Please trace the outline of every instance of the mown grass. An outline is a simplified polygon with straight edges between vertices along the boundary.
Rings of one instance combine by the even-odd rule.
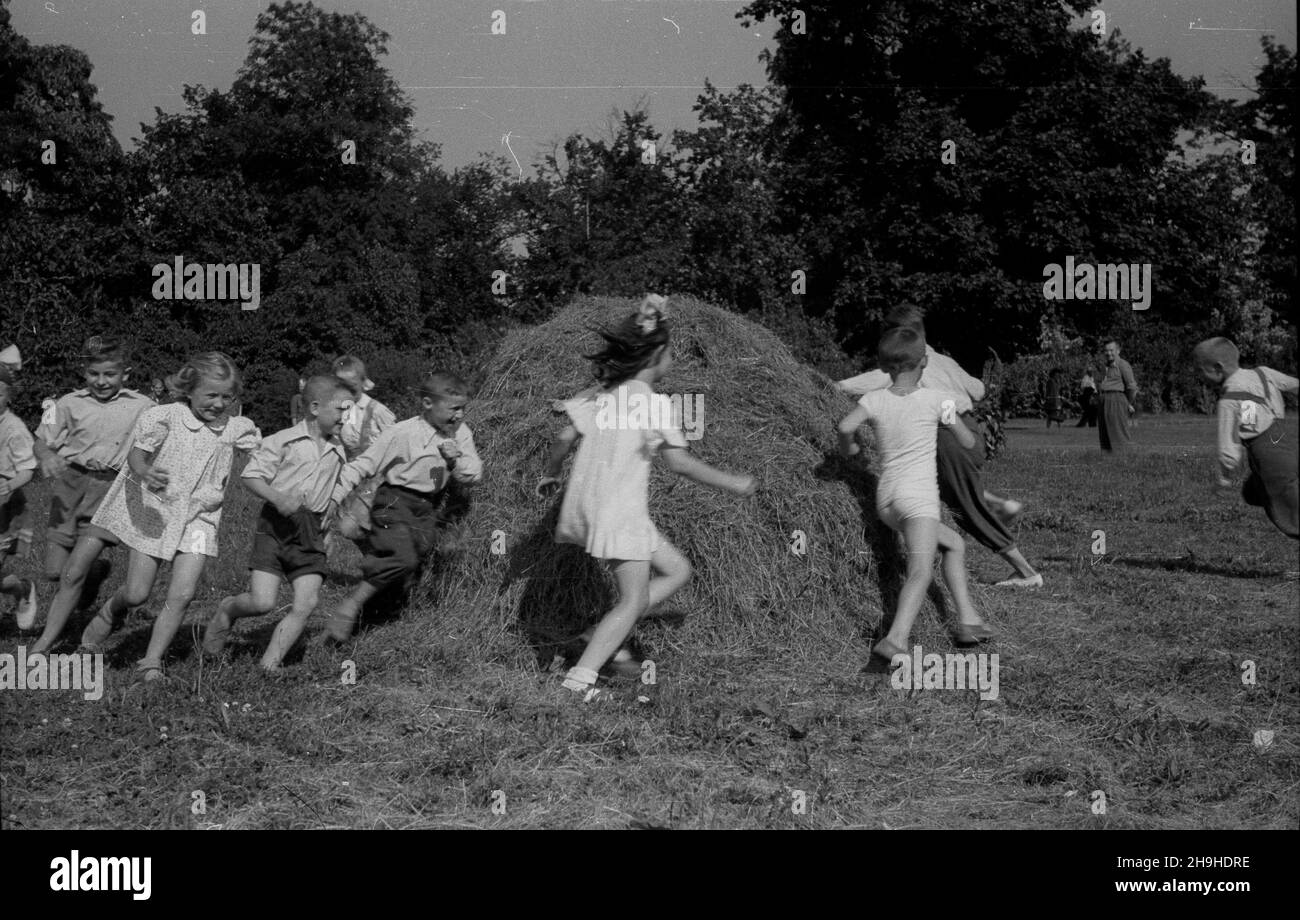
[[[148,638],[148,618],[133,618],[109,653],[108,692],[96,703],[75,692],[0,692],[0,825],[5,828],[814,827],[1295,828],[1297,808],[1297,548],[1235,494],[1212,490],[1212,420],[1174,417],[1141,420],[1132,457],[1102,458],[1092,430],[1041,430],[1037,421],[1012,425],[1009,451],[987,470],[989,487],[1028,502],[1018,539],[1049,581],[1040,592],[1015,593],[986,585],[1007,573],[1000,560],[974,545],[969,552],[976,605],[1000,629],[1000,697],[981,703],[972,692],[893,691],[884,675],[862,671],[879,608],[880,587],[867,583],[840,586],[846,600],[862,609],[862,628],[847,635],[825,635],[816,611],[792,609],[808,642],[703,643],[693,622],[645,626],[642,647],[656,663],[656,684],[622,684],[609,704],[583,706],[558,687],[558,673],[526,656],[504,654],[448,626],[464,614],[427,607],[363,630],[352,644],[336,651],[313,648],[282,679],[263,678],[256,664],[274,617],[241,624],[240,642],[220,665],[203,664],[193,652],[193,630],[182,630],[164,684],[135,685],[130,667]],[[198,628],[221,595],[241,588],[254,507],[236,488],[223,525],[222,557],[210,570],[190,616]],[[926,649],[950,650],[941,622],[927,609],[914,636]],[[355,557],[348,556],[326,592],[323,609],[346,588]],[[7,615],[0,626],[0,652],[25,642]],[[1090,553],[1095,530],[1106,531],[1107,556]],[[1277,733],[1267,750],[1251,743],[1257,728]],[[1244,686],[1240,667],[1255,661],[1258,683]],[[356,684],[342,683],[344,661],[356,663]],[[46,487],[37,484],[29,496],[43,513]],[[1093,791],[1105,793],[1106,813],[1093,813]],[[195,792],[203,792],[206,811],[194,814]],[[807,799],[804,814],[792,808],[797,791]],[[36,571],[40,540],[24,569]]]

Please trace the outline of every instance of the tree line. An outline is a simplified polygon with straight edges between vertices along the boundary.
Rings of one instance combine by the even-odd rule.
[[[123,151],[97,98],[89,57],[73,47],[33,45],[11,28],[8,0],[0,3],[0,345],[17,341],[27,360],[16,408],[22,415],[74,382],[80,341],[92,331],[122,334],[135,343],[136,382],[169,372],[184,352],[220,348],[246,368],[248,410],[267,422],[285,411],[298,376],[349,350],[367,356],[393,402],[431,361],[472,372],[508,328],[543,319],[577,293],[636,295],[648,290],[688,292],[752,316],[779,332],[801,358],[836,376],[868,365],[881,315],[903,300],[925,307],[930,338],[969,367],[1095,352],[1104,337],[1120,336],[1158,409],[1199,405],[1183,352],[1203,334],[1229,334],[1251,358],[1295,369],[1294,53],[1265,37],[1265,62],[1249,101],[1231,104],[1086,20],[1087,4],[1041,0],[955,5],[937,0],[754,0],[737,19],[779,24],[764,87],[700,88],[697,128],[663,137],[644,108],[616,113],[605,136],[559,139],[525,179],[494,155],[451,170],[441,163],[438,145],[415,137],[412,105],[383,65],[388,36],[363,16],[325,12],[308,2],[274,2],[256,20],[247,56],[228,91],[187,85],[181,114],[157,112],[132,151]],[[1152,308],[1138,314],[1127,303],[1044,300],[1043,267],[1069,256],[1080,262],[1153,264]],[[199,263],[260,265],[260,308],[151,298],[152,266],[178,258]]]

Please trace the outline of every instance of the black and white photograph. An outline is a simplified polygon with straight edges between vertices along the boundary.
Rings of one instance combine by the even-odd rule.
[[[1300,829],[1300,570],[1297,475],[1296,4],[1279,0],[0,0],[0,830],[60,832],[23,887],[154,901],[147,858],[80,831],[636,830],[1245,831]],[[1249,904],[1257,843],[1153,848],[1093,834],[1088,884],[1118,901],[1130,891],[1211,897],[1221,910]],[[318,853],[315,837],[257,835],[258,848]]]

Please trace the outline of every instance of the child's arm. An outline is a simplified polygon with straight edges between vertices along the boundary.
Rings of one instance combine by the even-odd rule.
[[[950,421],[940,421],[944,426],[954,435],[961,446],[968,450],[973,449],[977,442],[975,435],[964,423],[959,416],[953,414]]]
[[[1234,400],[1219,399],[1217,404],[1218,430],[1217,436],[1218,452],[1218,485],[1225,488],[1231,486],[1230,475],[1238,466],[1242,449],[1237,428],[1238,403]]]
[[[749,475],[733,474],[722,471],[695,457],[686,448],[666,443],[663,450],[664,461],[670,470],[703,485],[745,496],[753,494],[756,488],[755,478]]]
[[[889,375],[881,370],[875,369],[853,377],[842,380],[836,383],[836,388],[842,392],[852,396],[859,397],[874,390],[888,388],[892,381]]]
[[[546,497],[553,493],[559,484],[564,460],[574,448],[581,437],[576,427],[570,424],[558,434],[551,447],[551,451],[541,477],[536,488],[536,494],[541,497]]]
[[[856,455],[861,451],[855,437],[857,430],[868,421],[869,414],[867,409],[859,405],[841,420],[838,426],[838,435],[839,451],[842,456],[849,457]]]
[[[291,516],[303,506],[301,496],[294,496],[271,487],[268,481],[264,479],[245,476],[241,478],[245,487],[254,495],[266,502],[270,503],[281,514],[287,517]]]
[[[13,478],[6,480],[0,479],[0,507],[8,502],[12,494],[16,492],[29,482],[32,478],[33,470],[28,469],[16,472]]]
[[[397,458],[388,454],[399,429],[393,426],[379,435],[363,453],[343,466],[330,500],[340,505],[359,484],[373,476],[386,470]]]
[[[1265,367],[1262,369],[1264,373],[1277,389],[1281,392],[1295,394],[1300,393],[1300,379],[1275,370],[1271,368]]]
[[[64,402],[60,399],[55,405],[54,410],[48,417],[44,417],[36,432],[33,449],[43,476],[53,478],[62,474],[67,469],[67,462],[57,453],[57,449],[66,439],[68,425]]]
[[[479,482],[482,477],[482,461],[477,452],[470,429],[462,424],[453,441],[446,441],[438,446],[448,465],[451,476],[456,482],[466,486]]]
[[[154,453],[133,445],[128,456],[128,465],[131,472],[148,488],[152,491],[164,491],[169,483],[169,477],[166,471],[153,468]]]

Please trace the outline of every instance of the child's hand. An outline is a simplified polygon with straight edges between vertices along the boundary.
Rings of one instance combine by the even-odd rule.
[[[855,441],[841,451],[842,455],[846,457],[852,457],[858,455],[861,451],[860,445]]]
[[[67,463],[62,457],[56,454],[52,454],[40,461],[40,468],[43,476],[47,478],[55,478],[63,474],[67,468]]]
[[[559,399],[553,399],[549,401],[549,405],[553,413],[560,414],[564,414],[566,410],[564,401]]]
[[[303,503],[301,497],[297,495],[293,495],[286,493],[280,493],[274,502],[274,506],[279,513],[286,517],[290,517],[303,507]]]
[[[732,491],[742,497],[748,497],[753,495],[757,490],[757,483],[755,478],[751,475],[736,476]]]
[[[451,440],[447,440],[440,443],[438,447],[440,453],[446,461],[454,461],[462,456],[462,452],[456,442]]]
[[[9,501],[11,494],[11,489],[7,481],[0,481],[0,505],[4,505]]]
[[[535,491],[537,496],[543,498],[549,498],[557,492],[561,483],[560,477],[543,476],[539,481]]]
[[[1220,474],[1217,478],[1216,487],[1221,490],[1226,490],[1232,488],[1232,481]]]
[[[150,491],[159,492],[165,491],[169,483],[169,476],[167,472],[160,469],[151,468],[143,475],[143,483]]]

